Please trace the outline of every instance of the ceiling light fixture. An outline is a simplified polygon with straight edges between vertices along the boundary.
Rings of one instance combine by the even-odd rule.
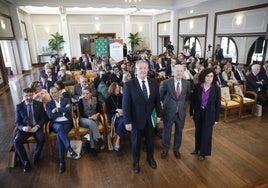
[[[136,3],[141,2],[141,0],[125,0],[126,3],[133,3],[131,2]]]

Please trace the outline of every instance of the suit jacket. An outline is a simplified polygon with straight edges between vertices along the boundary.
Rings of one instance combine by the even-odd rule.
[[[206,123],[207,126],[213,126],[219,119],[220,112],[221,98],[221,94],[220,87],[217,86],[219,85],[213,84],[212,83],[211,89],[208,100],[206,108],[205,119],[207,120]],[[192,109],[190,109],[190,115],[193,116],[194,121],[196,122],[200,122],[202,95],[202,88],[200,84],[197,84],[193,93],[191,104]]]
[[[74,81],[71,75],[67,74],[66,74],[62,77],[60,74],[57,79],[58,80],[59,80],[63,82],[65,86],[73,85],[74,83]]]
[[[82,68],[80,69],[87,70],[92,70],[92,66],[90,62],[87,62],[87,66],[85,62],[82,62],[80,66]]]
[[[239,73],[238,70],[236,70],[234,71],[234,75],[237,81],[241,82],[242,80],[241,76],[240,75]],[[242,71],[242,73],[244,77],[244,79],[246,79],[246,74],[244,73],[244,71]],[[245,81],[245,80],[244,80]]]
[[[262,91],[263,87],[261,84],[259,84],[255,83],[261,80],[259,77],[260,75],[255,76],[253,73],[250,73],[246,78],[246,90],[253,91],[257,93],[258,91]]]
[[[19,130],[22,130],[23,127],[28,125],[29,124],[28,122],[27,107],[25,101],[22,102],[16,106],[16,110],[15,123]],[[43,105],[43,103],[33,100],[33,106],[34,118],[37,126],[38,124],[42,130],[42,128],[44,123],[45,123],[46,119],[45,111]]]
[[[223,79],[222,74],[223,73],[220,73],[216,75],[216,81],[217,81],[219,85],[226,86],[227,86],[227,84],[225,80]],[[219,82],[219,80],[220,80],[220,81]]]
[[[147,77],[149,86],[150,94],[149,99],[146,101],[141,88],[139,82],[137,78],[135,78],[125,83],[124,82],[123,101],[123,111],[125,124],[132,124],[132,127],[140,130],[143,129],[147,121],[151,123],[151,114],[154,108],[156,109],[157,117],[161,117],[161,110],[160,99],[159,95],[158,84],[156,80]]]
[[[71,114],[72,106],[69,99],[64,98],[60,98],[60,107],[56,113],[52,113],[52,111],[55,107],[56,109],[56,104],[54,100],[52,100],[46,104],[46,110],[48,117],[53,124],[55,121],[58,117],[62,117],[63,115],[67,118],[69,122],[72,122],[72,118]],[[68,107],[66,107],[67,104],[71,105]]]
[[[165,80],[161,83],[159,91],[160,93],[160,98],[163,104],[163,118],[166,119],[172,119],[176,111],[176,109],[178,106],[179,116],[181,120],[185,120],[186,114],[186,99],[191,97],[190,96],[190,90],[191,90],[190,86],[190,82],[187,80],[182,79],[181,82],[181,89],[179,98],[176,97],[176,91],[174,83],[174,78],[169,78],[171,79]]]
[[[42,87],[42,88],[47,90],[49,92],[51,87],[53,87],[54,83],[52,81],[48,80],[47,79],[46,88],[45,87],[45,85],[41,80],[40,83]]]

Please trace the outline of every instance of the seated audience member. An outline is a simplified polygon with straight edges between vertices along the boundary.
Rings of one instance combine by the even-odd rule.
[[[66,169],[65,156],[65,148],[67,148],[70,153],[70,155],[73,159],[77,157],[77,155],[73,149],[71,148],[70,141],[68,137],[68,133],[72,128],[73,124],[71,110],[72,112],[72,106],[69,100],[64,98],[61,98],[60,95],[59,91],[56,87],[52,87],[50,90],[50,95],[51,95],[53,100],[52,100],[46,104],[46,109],[47,115],[50,120],[52,124],[52,129],[57,135],[57,142],[59,157],[59,173],[63,173]]]
[[[203,64],[200,64],[198,67],[198,69],[196,73],[194,74],[193,79],[193,84],[195,85],[199,83],[199,80],[198,80],[200,73],[203,69],[205,69]]]
[[[174,58],[171,59],[171,64],[167,65],[166,69],[165,70],[165,76],[171,77],[172,75],[173,77],[174,69],[175,65],[177,64],[177,60]]]
[[[48,92],[49,92],[51,87],[54,85],[52,81],[48,80],[48,76],[45,72],[44,74],[42,74],[41,78],[40,83],[43,89],[44,89]]]
[[[48,92],[46,91],[48,90],[42,89],[42,87],[39,81],[35,81],[30,84],[30,88],[32,89],[33,93],[33,99],[37,101],[42,102],[45,107],[46,103],[50,101],[51,99],[51,98]]]
[[[223,87],[227,86],[227,84],[223,78],[222,77],[221,69],[220,65],[215,65],[214,68],[216,76],[216,79],[215,77],[216,82],[219,87]]]
[[[80,75],[79,81],[80,79],[80,83],[75,85],[74,84],[74,88],[72,92],[72,95],[75,101],[79,101],[80,98],[82,98],[82,89],[88,86],[91,88],[93,96],[97,96],[96,91],[96,89],[93,83],[89,83],[87,78],[83,75],[81,77]]]
[[[127,132],[125,128],[125,125],[123,117],[122,102],[122,94],[120,93],[121,89],[119,85],[116,83],[112,83],[109,87],[108,91],[109,95],[105,102],[107,107],[107,111],[109,120],[114,126],[115,128],[116,136],[114,144],[114,149],[115,151],[119,151],[120,147],[120,139],[124,137],[124,136]]]
[[[51,67],[49,63],[46,63],[44,66],[44,68],[40,70],[39,75],[39,80],[41,80],[41,76],[45,73],[46,73],[47,68],[48,69],[51,69]]]
[[[58,90],[59,91],[60,97],[68,99],[72,104],[72,96],[71,92],[70,92],[65,89],[65,86],[63,82],[61,81],[56,81],[54,85]]]
[[[232,66],[228,64],[228,65],[225,66],[225,70],[222,72],[222,76],[224,80],[227,84],[229,86],[233,86],[233,85],[238,83],[236,79],[232,70]]]
[[[83,70],[92,70],[92,66],[90,60],[89,62],[89,58],[85,56],[84,58],[83,56],[83,60],[80,65],[80,69]]]
[[[65,65],[63,65],[60,69],[60,73],[58,77],[57,78],[58,81],[62,81],[63,82],[65,86],[73,85],[74,83],[74,81],[71,75],[66,73],[67,70]]]
[[[100,81],[99,85],[98,83],[97,91],[98,101],[100,106],[102,106],[102,104],[108,97],[108,88],[109,86],[108,81],[108,77],[107,73],[103,74],[102,75]]]
[[[98,129],[98,119],[100,114],[99,111],[98,103],[97,98],[92,95],[92,91],[90,87],[86,86],[88,87],[83,88],[82,93],[83,91],[83,98],[80,99],[78,104],[79,108],[80,116],[80,125],[83,127],[89,128],[90,141],[90,144],[84,143],[87,145],[85,146],[90,145],[90,149],[93,156],[97,156],[97,151],[95,147],[95,140],[99,145],[100,149],[104,149],[105,145],[105,144]]]
[[[110,83],[111,83],[115,82],[119,84],[120,83],[122,82],[122,75],[119,70],[118,66],[114,66],[113,69],[113,73],[109,75],[111,76],[109,77]]]
[[[18,130],[14,139],[14,144],[15,150],[23,164],[23,172],[25,173],[29,171],[30,167],[30,163],[25,150],[24,145],[25,141],[31,136],[34,136],[36,141],[36,146],[33,158],[33,163],[37,165],[45,140],[45,136],[43,132],[43,125],[45,122],[46,117],[43,105],[42,103],[37,101],[33,100],[33,91],[29,88],[25,88],[23,91],[23,96],[24,100],[16,106],[16,110],[15,123],[18,129]]]
[[[69,63],[70,61],[69,57],[67,57],[67,53],[64,53],[61,58],[62,58],[65,64]]]
[[[251,73],[247,76],[246,81],[246,89],[250,91],[253,91],[257,93],[258,101],[261,105],[266,106],[268,106],[268,95],[266,91],[265,92],[264,81],[261,77],[260,79],[260,65],[258,64],[253,64],[251,69]]]
[[[122,81],[123,84],[128,81],[132,79],[132,77],[131,73],[127,71],[128,72],[124,72],[123,76]]]
[[[243,64],[239,64],[238,63],[237,68],[234,72],[234,75],[236,79],[238,82],[239,83],[243,84],[246,80],[246,76],[244,68],[244,65]]]
[[[98,72],[100,65],[99,60],[97,58],[93,58],[92,65],[92,71],[94,72]]]
[[[261,66],[259,75],[260,75],[261,78],[264,78],[266,74],[266,71],[268,67],[268,61],[265,61],[263,65]]]
[[[70,71],[75,71],[80,70],[80,62],[78,61],[76,57],[72,57],[70,62],[67,64],[69,68]]]
[[[48,69],[44,72],[48,75],[48,80],[52,82],[53,84],[54,86],[54,84],[57,80],[57,78],[56,74],[53,73],[52,69]]]

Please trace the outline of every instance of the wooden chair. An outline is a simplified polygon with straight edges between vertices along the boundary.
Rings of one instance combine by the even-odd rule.
[[[76,132],[76,136],[81,138],[87,134],[88,134],[89,131],[88,128],[82,127],[80,125],[80,115],[79,108],[77,108],[78,110],[77,109],[78,114],[77,112],[77,117],[75,118],[76,120],[76,128],[75,126]],[[105,117],[104,119],[104,117],[102,113],[101,113],[99,117],[99,121],[98,128],[99,132],[103,135],[104,141],[106,137]]]
[[[225,109],[224,110],[224,121],[228,120],[227,119],[227,114],[228,110],[234,109],[238,109],[238,118],[242,117],[241,116],[241,112],[243,103],[242,100],[241,96],[240,96],[236,94],[230,94],[230,90],[229,87],[222,87],[221,90],[221,108]]]
[[[44,128],[45,126],[45,130],[46,140],[47,144],[48,154],[51,156],[53,152],[53,148],[55,145],[57,139],[56,137],[56,133],[54,131],[53,132],[51,127],[52,125],[51,121],[49,121],[45,124]],[[76,138],[77,135],[76,134],[77,130],[76,132],[76,118],[74,117],[72,118],[73,122],[73,128],[69,131],[68,136],[70,138]],[[72,115],[73,117],[73,113],[72,111]]]
[[[234,93],[240,95],[242,99],[242,105],[243,103],[241,113],[242,116],[245,108],[245,107],[250,106],[252,107],[251,113],[253,116],[256,110],[257,98],[257,94],[255,92],[251,91],[246,91],[245,86],[241,84],[237,85],[235,85],[234,88]]]

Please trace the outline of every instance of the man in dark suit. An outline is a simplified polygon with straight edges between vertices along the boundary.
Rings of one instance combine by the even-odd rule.
[[[268,106],[268,95],[265,90],[264,84],[264,80],[265,79],[261,78],[260,72],[260,68],[261,68],[259,64],[254,64],[251,69],[252,69],[251,73],[247,76],[246,81],[246,90],[251,91],[253,91],[257,93],[257,95],[258,101],[261,105]]]
[[[90,60],[89,62],[89,58],[85,56],[83,59],[83,61],[82,61],[80,66],[81,68],[81,70],[92,70],[92,66]]]
[[[41,83],[42,89],[48,90],[47,91],[49,92],[51,87],[53,86],[53,82],[49,80],[48,79],[48,75],[45,73],[44,72],[41,76],[40,85]]]
[[[193,57],[194,59],[196,55],[196,46],[194,41],[192,44],[192,46],[190,50],[189,55]]]
[[[65,160],[65,148],[67,148],[72,158],[76,158],[78,156],[77,155],[71,147],[70,142],[68,137],[68,133],[71,129],[73,125],[73,123],[71,115],[72,106],[71,105],[70,100],[69,100],[65,98],[61,98],[58,90],[55,86],[50,89],[50,95],[52,96],[53,100],[52,100],[46,104],[46,110],[48,117],[50,120],[52,124],[52,130],[56,132],[57,136],[57,141],[59,156],[59,173],[63,173],[66,169]]]
[[[218,61],[220,61],[224,58],[223,53],[223,49],[222,49],[220,44],[217,44],[217,47],[215,51],[215,59]]]
[[[129,81],[124,84],[123,99],[123,113],[127,131],[131,131],[132,150],[133,162],[133,170],[135,173],[139,173],[140,148],[141,140],[143,135],[145,136],[146,142],[147,162],[149,163],[150,167],[154,169],[158,167],[153,157],[154,150],[153,141],[154,128],[152,124],[151,115],[154,108],[156,109],[157,117],[157,121],[160,121],[161,111],[160,100],[157,81],[151,78],[147,78],[148,70],[149,70],[147,61],[141,60],[136,63],[136,69],[137,77]]]
[[[78,102],[81,97],[82,99],[82,89],[88,86],[90,87],[92,91],[92,95],[95,96],[97,96],[97,92],[95,87],[93,83],[89,83],[88,80],[88,78],[83,75],[81,77],[80,75],[79,81],[80,79],[80,83],[74,85],[74,87],[72,91],[72,95],[75,101]]]
[[[36,141],[36,147],[33,160],[34,164],[37,164],[39,160],[39,157],[43,147],[45,139],[45,136],[43,132],[43,125],[46,119],[43,104],[40,102],[33,100],[33,92],[31,88],[27,88],[23,90],[23,96],[24,100],[16,106],[16,114],[15,123],[18,129],[14,141],[14,146],[17,153],[20,159],[24,166],[22,171],[25,173],[29,171],[30,165],[24,146],[25,141],[31,136],[34,136]]]
[[[163,131],[162,144],[163,150],[161,156],[163,159],[167,157],[168,151],[170,147],[170,142],[173,122],[175,125],[174,142],[173,151],[176,158],[178,159],[181,157],[179,151],[181,143],[182,137],[182,133],[184,126],[186,114],[186,99],[190,97],[190,82],[186,80],[182,79],[184,75],[184,65],[175,65],[174,70],[174,78],[171,78],[162,82],[159,90],[160,94],[160,98],[163,103]]]
[[[224,80],[222,76],[221,69],[220,65],[215,65],[214,70],[215,70],[215,74],[216,78],[215,77],[216,82],[219,87],[223,87],[227,86],[227,84],[225,80]]]
[[[239,64],[238,63],[237,68],[234,72],[234,75],[236,79],[238,82],[239,83],[244,84],[244,83],[246,80],[246,75],[244,71],[244,66],[243,64]]]

